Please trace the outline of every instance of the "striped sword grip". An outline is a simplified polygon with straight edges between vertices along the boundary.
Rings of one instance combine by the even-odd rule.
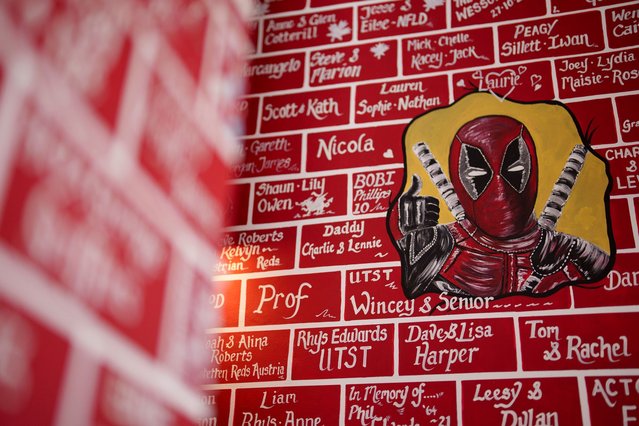
[[[577,178],[583,166],[587,152],[585,145],[578,144],[573,149],[559,177],[556,182],[548,199],[538,221],[539,225],[543,228],[550,231],[554,230],[560,216]]]
[[[462,221],[465,217],[465,212],[452,185],[444,173],[440,165],[434,157],[427,144],[423,142],[419,142],[413,146],[413,151],[419,159],[431,179],[451,212],[457,221]]]

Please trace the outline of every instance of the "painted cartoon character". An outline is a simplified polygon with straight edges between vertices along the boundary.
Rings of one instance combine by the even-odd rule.
[[[449,161],[450,182],[425,143],[415,143],[413,150],[426,170],[456,220],[452,223],[439,224],[439,200],[431,196],[421,196],[422,179],[413,174],[411,187],[399,198],[397,205],[399,226],[402,235],[396,243],[402,259],[404,294],[411,299],[427,292],[446,292],[451,294],[475,296],[500,296],[510,294],[543,294],[567,282],[595,280],[602,278],[611,265],[610,256],[595,245],[581,238],[556,231],[555,226],[579,173],[587,152],[583,145],[577,145],[570,155],[539,218],[534,213],[538,189],[538,163],[535,142],[523,122],[504,115],[489,115],[472,119],[458,129],[450,146]]]

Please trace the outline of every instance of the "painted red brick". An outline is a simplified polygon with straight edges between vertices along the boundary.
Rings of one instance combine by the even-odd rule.
[[[485,24],[516,19],[527,18],[543,15],[546,13],[546,3],[533,0],[501,0],[492,2],[479,0],[461,1],[452,1],[452,18],[453,26],[460,26],[478,24]]]
[[[639,105],[639,95],[631,95],[627,96],[621,96],[616,98],[615,101],[619,118],[621,137],[624,142],[634,142],[639,141],[639,112],[637,109],[637,105]]]
[[[304,219],[310,219],[329,216],[337,216],[346,214],[347,194],[345,190],[347,183],[346,174],[318,177],[310,177],[301,179],[255,183],[253,210],[253,223],[263,223],[288,221]]]
[[[198,419],[198,424],[208,425],[222,424],[229,418],[230,413],[231,391],[230,389],[218,389],[214,390],[206,390],[202,392],[203,394],[202,399],[207,407],[210,411],[210,415],[206,417],[202,417]]]
[[[416,299],[408,299],[404,296],[401,286],[401,272],[399,267],[380,268],[354,269],[346,272],[345,320],[354,320],[388,318],[421,317],[440,315],[453,315],[483,312],[494,312],[533,311],[570,308],[572,302],[570,290],[564,289],[540,300],[536,298],[516,296],[496,300],[492,297],[479,298],[456,297],[452,295],[432,293]]]
[[[246,23],[248,32],[248,36],[250,40],[249,46],[247,46],[247,54],[252,54],[256,53],[260,32],[260,22],[257,20],[251,20]]]
[[[544,422],[541,424],[581,424],[581,411],[578,384],[576,377],[558,377],[560,378],[516,379],[497,379],[470,381],[462,381],[462,417],[464,425],[506,424],[517,424],[534,422]]]
[[[336,272],[296,275],[286,275],[247,280],[246,313],[246,325],[258,325],[334,321],[340,319],[341,287],[341,275]]]
[[[238,104],[238,108],[239,114],[245,119],[243,120],[244,126],[244,135],[252,135],[256,133],[257,129],[257,119],[258,115],[260,98],[258,97],[246,97],[239,100]]]
[[[587,401],[589,406],[590,419],[591,425],[622,424],[630,424],[639,418],[639,413],[637,403],[637,399],[639,396],[639,376],[633,375],[612,375],[610,376],[594,376],[585,378],[586,386]]]
[[[253,57],[248,63],[244,65],[244,74],[249,84],[249,92],[253,94],[288,89],[300,88],[304,81],[305,53],[296,53],[291,54],[263,57]]]
[[[622,249],[635,248],[636,244],[634,236],[634,232],[629,231],[633,229],[631,223],[629,205],[630,200],[624,198],[610,199],[610,210],[611,222],[614,238],[614,242],[617,249]]]
[[[294,11],[303,9],[306,5],[306,0],[257,0],[255,6],[257,14],[262,15],[280,13]]]
[[[454,95],[457,100],[464,95],[476,91],[487,91],[500,98],[521,101],[546,101],[554,98],[554,89],[552,83],[552,69],[549,61],[541,61],[503,67],[481,69],[453,74],[452,78]]]
[[[261,120],[261,132],[266,133],[280,131],[286,131],[344,124],[348,124],[350,111],[350,88],[340,88],[317,91],[300,92],[292,94],[264,97]]]
[[[472,67],[479,67],[485,65],[490,65],[494,62],[493,47],[493,33],[491,28],[481,28],[479,29],[458,31],[406,39],[402,43],[403,72],[407,75],[430,73]]]
[[[362,81],[379,78],[392,77],[397,74],[397,42],[393,40],[386,40],[381,42],[354,45],[335,49],[314,50],[310,53],[309,76],[311,86],[320,86],[329,84]]]
[[[585,12],[583,13],[535,20],[500,26],[498,30],[499,46],[499,57],[501,61],[506,62],[539,58],[581,54],[603,50],[605,46],[603,40],[601,16],[598,12]]]
[[[261,230],[239,231],[226,233],[223,239],[223,246],[220,252],[219,262],[215,267],[216,274],[227,274],[261,272],[285,269],[289,269],[293,267],[295,255],[295,247],[296,229],[291,227]]]
[[[565,104],[569,110],[575,117],[583,134],[593,146],[605,144],[617,143],[617,129],[613,109],[612,100],[608,98],[601,98],[584,101],[572,102],[566,102]]]
[[[305,267],[336,265],[343,265],[397,260],[396,251],[392,245],[386,232],[385,218],[374,218],[334,222],[323,224],[303,225],[302,232],[300,266]]]
[[[398,339],[399,343],[399,375],[410,375],[464,373],[486,371],[514,371],[516,367],[513,321],[509,318],[496,318],[488,320],[482,319],[450,321],[433,321],[414,323],[399,323]]]
[[[364,172],[353,174],[352,179],[353,191],[351,208],[354,215],[384,212],[388,210],[390,202],[399,192],[404,172],[402,168],[392,170],[383,170],[371,172]]]
[[[248,207],[250,190],[251,186],[247,183],[243,184],[228,184],[229,192],[229,196],[225,201],[224,205],[225,215],[225,226],[233,226],[246,225],[248,222]]]
[[[355,119],[356,123],[373,122],[396,119],[412,118],[427,111],[447,104],[448,94],[447,79],[445,75],[407,80],[397,80],[392,82],[378,83],[357,86],[356,91]]]
[[[369,376],[390,376],[393,372],[393,327],[391,323],[382,325],[373,325],[296,329],[294,334],[292,378],[296,380],[319,378],[360,377]]]
[[[418,313],[419,304],[412,300],[407,300],[401,289],[401,270],[397,267],[390,267],[386,268],[373,268],[349,270],[346,275],[345,320],[355,320],[385,318],[398,318],[414,316]]]
[[[360,5],[357,9],[359,39],[366,39],[406,34],[444,29],[446,25],[446,14],[445,5],[442,1],[405,0],[401,2],[389,1],[381,3]]]
[[[625,253],[617,253],[613,267],[606,277],[598,282],[583,288],[581,287],[574,287],[574,293],[575,307],[619,306],[634,305],[639,303],[639,270],[637,267],[637,254]]]
[[[342,0],[311,0],[311,7],[319,7],[335,5],[340,5],[344,3],[344,1]]]
[[[208,304],[213,314],[213,324],[209,325],[212,327],[237,327],[239,323],[240,298],[241,286],[241,281],[237,280],[232,280],[228,281],[214,281],[210,283],[210,291],[208,297]]]
[[[456,407],[456,390],[454,382],[412,382],[408,383],[378,383],[346,385],[345,425],[358,426],[364,424],[373,424],[382,418],[390,424],[406,424],[410,425],[425,424],[435,424],[450,425],[457,424]]]
[[[610,8],[605,11],[606,27],[609,47],[614,48],[618,48],[627,47],[639,44],[639,26],[638,22],[639,14],[639,5],[635,4],[631,4],[614,8]]]
[[[639,71],[636,66],[639,49],[635,48],[616,52],[584,56],[568,59],[554,60],[557,73],[559,94],[561,98],[567,98],[630,91],[639,89]]]
[[[0,333],[4,350],[0,357],[3,367],[3,379],[0,383],[0,393],[4,402],[0,405],[0,423],[5,424],[48,424],[55,416],[55,412],[63,390],[64,375],[68,361],[70,343],[63,337],[59,335],[44,324],[19,308],[1,299],[0,304]]]
[[[528,317],[519,319],[523,369],[527,371],[542,370],[560,370],[612,368],[616,369],[635,368],[639,354],[639,339],[634,326],[639,317],[638,313],[614,313],[606,314],[575,315],[542,317]]]
[[[307,171],[314,171],[331,170],[354,167],[365,167],[371,164],[380,165],[395,164],[403,162],[403,155],[401,149],[401,142],[404,125],[391,125],[383,126],[378,126],[317,133],[309,133],[308,138]]]
[[[601,149],[596,150],[607,160],[609,167],[609,171],[611,175],[612,185],[611,195],[629,195],[636,194],[639,187],[639,145],[635,144],[616,147],[615,148]]]
[[[320,386],[307,386],[255,388],[237,389],[236,394],[236,399],[234,419],[236,424],[249,425],[335,425],[339,423],[340,403],[340,386]]]
[[[243,149],[243,157],[241,162],[234,167],[233,172],[233,176],[237,178],[244,178],[262,176],[267,176],[283,174],[296,173],[300,171],[301,157],[301,135],[297,134],[285,135],[257,138],[247,139],[242,141]]]
[[[613,5],[619,1],[616,0],[551,0],[551,13],[560,13],[579,10],[593,9],[611,5]]]
[[[204,383],[238,383],[268,381],[280,381],[286,379],[289,336],[289,330],[270,330],[264,331],[225,333],[209,334],[206,345],[210,352],[210,363],[203,373]]]
[[[264,32],[263,41],[263,52],[270,52],[289,49],[296,49],[323,45],[340,42],[347,42],[353,40],[353,11],[350,7],[306,14],[266,19],[263,23]]]

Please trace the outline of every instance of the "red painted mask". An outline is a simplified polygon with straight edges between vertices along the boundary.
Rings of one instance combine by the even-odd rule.
[[[468,219],[487,235],[500,239],[516,238],[529,232],[537,224],[533,212],[537,191],[537,160],[533,140],[525,126],[520,122],[508,116],[487,116],[475,119],[462,126],[458,131],[451,145],[449,164],[451,179]]]

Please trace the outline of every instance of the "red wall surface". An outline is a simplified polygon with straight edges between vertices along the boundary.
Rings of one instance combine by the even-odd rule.
[[[255,51],[244,73],[250,80],[250,94],[239,104],[247,119],[243,162],[234,168],[233,185],[240,195],[231,208],[234,223],[227,228],[209,303],[222,322],[208,331],[209,366],[204,370],[205,388],[218,411],[217,424],[360,424],[364,425],[633,424],[639,421],[639,290],[637,209],[639,140],[639,3],[598,0],[422,0],[392,1],[264,0],[253,23]],[[615,265],[606,278],[586,288],[574,285],[542,298],[525,297],[461,299],[431,294],[410,301],[402,295],[400,263],[385,226],[389,201],[401,190],[403,172],[402,131],[411,118],[478,90],[520,102],[561,101],[571,111],[598,154],[608,162],[610,182],[610,222],[616,247]]]

